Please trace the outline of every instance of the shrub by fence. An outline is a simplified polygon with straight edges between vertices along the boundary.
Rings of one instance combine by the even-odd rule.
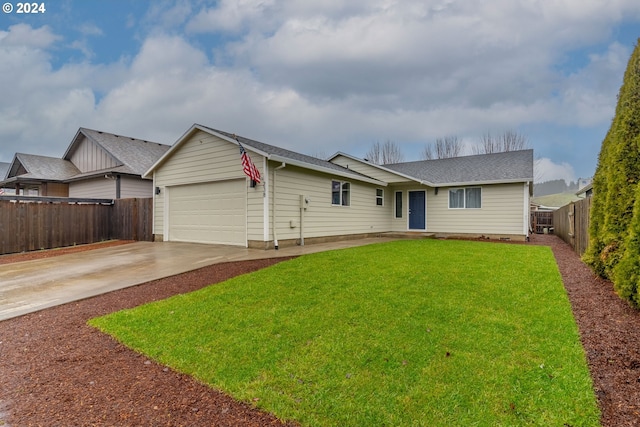
[[[581,256],[586,250],[589,243],[589,216],[592,198],[589,197],[584,199],[571,203],[555,211],[553,217],[554,229],[554,233],[560,237],[566,242],[571,245],[576,252]]]
[[[112,200],[39,198],[14,196],[0,196],[0,254],[5,254],[93,243],[111,239],[152,241],[152,199],[124,199]]]

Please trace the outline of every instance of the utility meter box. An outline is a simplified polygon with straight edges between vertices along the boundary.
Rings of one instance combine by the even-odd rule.
[[[310,199],[306,196],[304,195],[300,195],[300,208],[303,209],[307,209],[310,203]]]

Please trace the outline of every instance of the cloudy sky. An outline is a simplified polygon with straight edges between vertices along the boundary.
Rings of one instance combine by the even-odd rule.
[[[172,145],[195,122],[307,154],[322,156],[341,151],[363,157],[374,142],[394,141],[400,145],[406,160],[418,160],[425,145],[445,136],[457,136],[469,150],[487,133],[497,135],[509,130],[526,136],[538,160],[537,180],[586,178],[594,173],[600,145],[610,125],[627,62],[640,34],[640,0],[223,0],[217,1],[195,0],[50,0],[36,13],[17,13],[18,2],[2,0],[4,13],[0,11],[0,161],[10,162],[16,152],[61,157],[80,126]]]

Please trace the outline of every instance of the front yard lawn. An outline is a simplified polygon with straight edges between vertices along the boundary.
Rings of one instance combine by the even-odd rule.
[[[91,320],[90,324],[111,335],[128,346],[168,366],[285,419],[296,420],[304,426],[496,426],[500,425],[599,426],[599,412],[576,326],[554,257],[548,247],[457,241],[401,241],[308,255],[190,293]]]

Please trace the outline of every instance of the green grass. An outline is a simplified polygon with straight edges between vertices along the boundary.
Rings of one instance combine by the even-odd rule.
[[[529,425],[552,426],[599,426],[599,415],[585,358],[558,269],[549,248],[474,242],[425,240],[394,242],[304,256],[188,294],[91,320],[90,324],[110,334],[132,348],[214,387],[285,419],[293,419],[305,426],[510,426]]]

